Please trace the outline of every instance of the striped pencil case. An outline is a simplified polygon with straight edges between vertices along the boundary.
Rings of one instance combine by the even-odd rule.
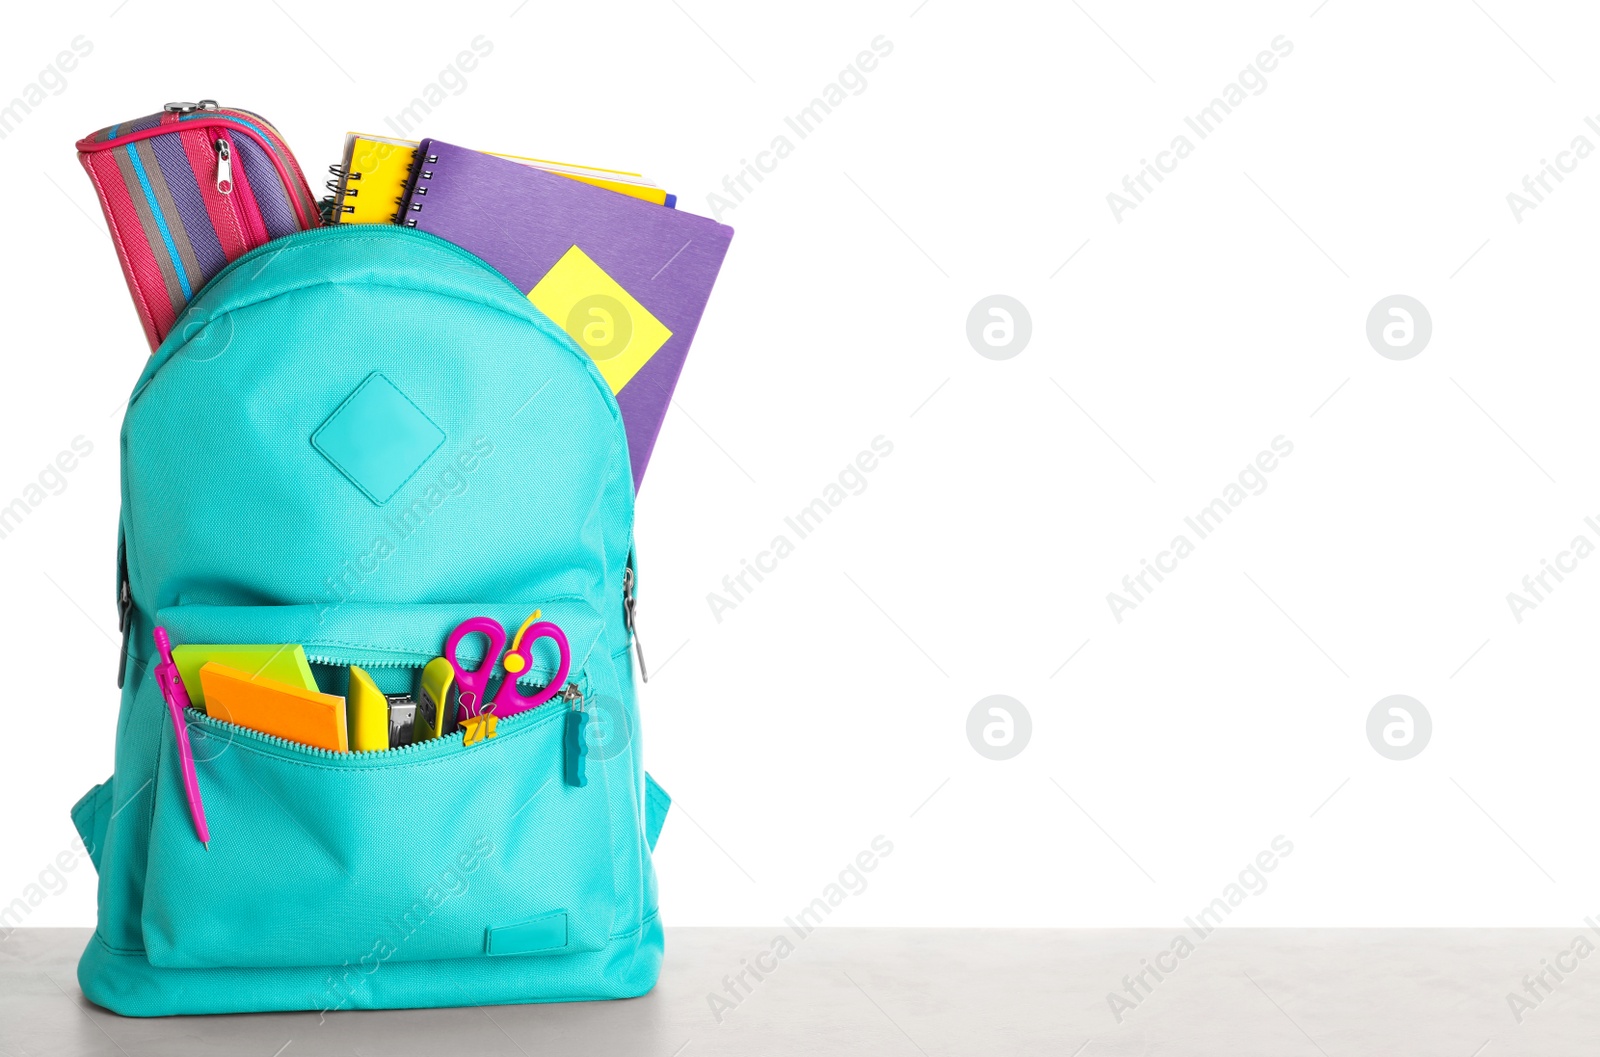
[[[321,224],[318,208],[298,163],[271,125],[250,111],[219,108],[213,99],[197,103],[168,103],[162,112],[102,129],[76,143],[80,160],[94,184],[151,349],[157,349],[189,300],[227,263],[270,240]]]

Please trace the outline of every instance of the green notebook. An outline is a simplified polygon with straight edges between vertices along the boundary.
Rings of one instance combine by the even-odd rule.
[[[319,691],[303,649],[300,645],[182,645],[174,647],[172,655],[190,699],[195,706],[204,707],[204,694],[200,676],[201,666],[213,661],[255,677],[262,676],[309,691]]]

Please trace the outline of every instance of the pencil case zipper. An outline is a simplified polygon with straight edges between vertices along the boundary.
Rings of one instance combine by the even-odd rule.
[[[255,113],[241,108],[220,108],[215,112],[246,123],[246,127],[259,127],[262,134],[259,138],[264,140],[275,163],[279,166],[281,176],[285,169],[294,179],[293,185],[285,178],[285,184],[295,202],[296,214],[303,229],[319,226],[320,217],[310,185],[296,158],[266,119]],[[304,192],[304,201],[292,193],[297,189]],[[303,211],[309,205],[309,212]]]
[[[227,132],[219,131],[207,133],[216,161],[214,192],[224,199],[249,249],[253,249],[270,241],[245,165],[235,155],[233,139]]]
[[[284,188],[302,231],[313,229],[320,225],[320,215],[308,183],[296,159],[267,121],[252,112],[228,108],[205,108],[182,114],[177,121],[163,121],[149,128],[98,141],[88,139],[78,142],[77,150],[90,153],[116,149],[132,143],[168,134],[204,130],[209,136],[212,130],[247,136],[260,146],[271,162]],[[233,160],[236,171],[239,166],[236,156]]]

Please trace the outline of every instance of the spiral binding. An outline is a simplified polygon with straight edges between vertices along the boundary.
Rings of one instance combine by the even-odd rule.
[[[391,223],[412,227],[417,227],[417,219],[412,214],[422,211],[422,203],[413,201],[407,209],[407,200],[426,196],[429,188],[422,182],[431,180],[434,174],[433,169],[424,167],[438,163],[438,154],[429,154],[424,160],[414,155],[407,174],[406,192],[394,200],[398,208],[391,216]]]
[[[358,197],[359,189],[347,186],[349,182],[361,181],[363,173],[357,172],[348,172],[344,166],[339,164],[332,164],[327,167],[330,177],[325,183],[325,187],[331,194],[321,199],[319,203],[319,209],[324,224],[333,223],[336,209],[336,201],[342,190],[343,197],[347,199]],[[347,214],[355,212],[354,206],[338,202],[336,211]]]

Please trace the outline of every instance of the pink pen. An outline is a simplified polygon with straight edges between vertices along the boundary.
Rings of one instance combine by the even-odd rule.
[[[200,794],[190,740],[187,731],[186,714],[190,701],[179,671],[172,657],[170,639],[164,627],[157,626],[153,632],[155,643],[162,661],[155,667],[154,674],[170,712],[180,753],[185,791],[194,824],[201,843],[209,850],[209,833]]]

